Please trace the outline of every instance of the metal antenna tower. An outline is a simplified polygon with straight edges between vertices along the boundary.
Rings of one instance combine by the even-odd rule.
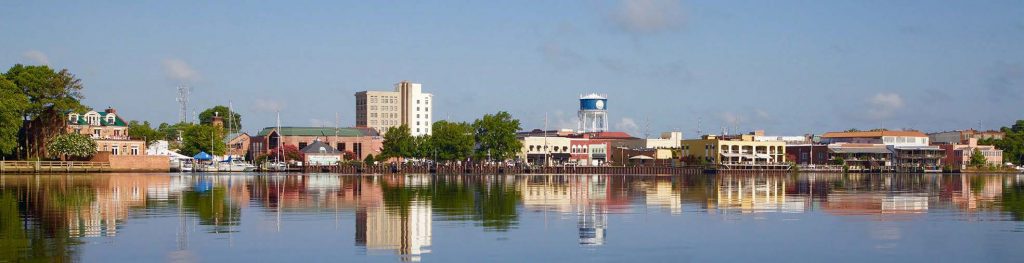
[[[187,107],[189,98],[191,91],[190,87],[183,85],[179,85],[177,88],[177,96],[176,100],[179,104],[179,115],[181,123],[187,122],[189,116]]]

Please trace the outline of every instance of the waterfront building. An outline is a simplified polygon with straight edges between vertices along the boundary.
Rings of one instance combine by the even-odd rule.
[[[755,141],[755,134],[745,134],[741,135],[727,135],[723,136],[713,135],[705,135],[698,139],[682,140],[681,154],[688,159],[702,159],[709,163],[728,166],[735,165],[758,165],[781,164],[786,163],[786,143],[782,141]]]
[[[849,171],[862,172],[879,172],[892,171],[894,163],[894,154],[892,150],[883,144],[836,143],[827,145],[829,156],[829,163],[837,163],[845,165]]]
[[[279,145],[292,145],[302,149],[317,141],[322,141],[342,153],[351,152],[361,160],[370,155],[378,156],[383,145],[383,138],[372,128],[336,128],[314,127],[280,127],[280,131],[277,127],[266,127],[250,139],[250,153],[254,155],[267,154],[273,151]]]
[[[249,150],[251,143],[250,144],[251,136],[244,132],[242,133],[235,133],[229,134],[224,137],[224,142],[226,145],[226,157],[229,157],[237,159],[245,159],[251,154]]]
[[[929,133],[928,136],[932,143],[941,144],[968,144],[970,139],[975,139],[979,140],[988,139],[1002,139],[1005,137],[1005,133],[1001,131],[990,130],[986,131],[980,131],[972,129],[965,130],[948,131],[933,133]]]
[[[541,165],[545,164],[552,165],[570,164],[584,166],[599,166],[615,162],[611,160],[609,152],[613,149],[611,146],[613,142],[625,140],[636,140],[638,139],[623,132],[602,132],[578,133],[568,130],[545,131],[537,129],[529,132],[521,132],[516,135],[523,144],[519,158],[532,164]],[[551,162],[545,162],[548,158]]]
[[[937,146],[929,146],[929,137],[918,131],[894,131],[880,130],[875,131],[828,132],[822,135],[822,142],[830,145],[830,149],[843,148],[843,144],[868,145],[873,147],[884,146],[892,156],[884,161],[893,169],[900,172],[941,172],[941,160],[944,156],[944,151]],[[875,155],[881,153],[871,149],[869,153]]]
[[[312,143],[300,149],[304,156],[304,165],[335,165],[344,159],[342,157],[343,153],[318,139]]]
[[[112,108],[108,108],[102,112],[90,111],[82,113],[78,112],[71,112],[67,113],[67,132],[72,133],[79,134],[88,136],[97,143],[97,153],[108,153],[112,155],[145,155],[146,149],[145,140],[137,140],[132,138],[128,133],[128,126],[126,121]]]
[[[787,141],[786,148],[786,160],[799,165],[825,165],[830,164],[830,152],[828,145],[809,143],[792,144]]]
[[[380,134],[384,134],[389,128],[400,126],[404,124],[408,126],[412,135],[417,136],[431,134],[432,120],[432,108],[433,94],[422,92],[421,84],[407,81],[401,81],[395,85],[394,91],[363,91],[355,93],[356,101],[356,127],[374,129]]]
[[[968,168],[972,156],[975,150],[977,150],[982,153],[986,160],[986,165],[998,166],[1002,166],[1003,162],[1003,151],[995,148],[995,146],[987,145],[977,145],[978,139],[976,138],[969,138],[966,144],[961,144],[957,143],[953,144],[935,144],[939,147],[944,150],[945,156],[942,163],[949,165],[951,169],[958,170],[962,170]]]
[[[659,138],[638,138],[627,140],[617,140],[611,145],[614,147],[624,147],[630,149],[679,149],[681,146],[681,142],[683,138],[682,132],[676,132],[665,132],[661,133]]]

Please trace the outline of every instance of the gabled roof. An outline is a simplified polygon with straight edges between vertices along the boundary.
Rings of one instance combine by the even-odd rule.
[[[299,150],[307,154],[315,154],[319,153],[334,154],[339,154],[340,152],[335,149],[328,144],[322,142],[318,140]],[[324,153],[320,151],[321,148],[324,149]]]
[[[233,133],[226,135],[223,139],[224,144],[229,143],[233,140],[239,137],[244,136],[248,137],[249,136],[248,134],[243,132],[244,133]]]
[[[344,137],[375,136],[378,136],[377,132],[370,128],[338,128],[316,127],[281,127],[279,134],[282,136],[335,136],[337,130],[337,136]],[[267,136],[278,128],[274,127],[267,127],[259,132],[257,136]]]
[[[828,132],[822,135],[821,138],[880,138],[884,136],[893,136],[916,137],[927,137],[927,135],[919,131],[858,131],[856,132]]]

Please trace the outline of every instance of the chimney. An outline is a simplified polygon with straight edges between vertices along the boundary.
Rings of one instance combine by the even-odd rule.
[[[116,109],[112,108],[113,107],[109,107],[104,111],[107,113],[111,113],[116,114]]]

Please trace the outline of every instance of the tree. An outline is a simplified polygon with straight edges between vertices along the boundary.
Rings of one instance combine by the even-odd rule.
[[[431,135],[422,135],[413,137],[413,143],[411,157],[423,159],[432,158],[435,150],[433,146],[433,140]]]
[[[80,79],[66,69],[57,72],[45,65],[37,66],[27,66],[20,64],[16,64],[5,73],[5,77],[16,85],[30,101],[29,107],[23,112],[27,119],[31,119],[49,109],[62,113],[70,111],[83,111],[88,108],[80,104],[80,100],[84,98],[81,93],[83,86]]]
[[[368,154],[364,159],[363,162],[367,165],[374,165],[375,163],[375,159],[373,155],[372,154]]]
[[[1010,127],[1002,127],[1000,130],[1006,134],[1003,139],[995,139],[991,138],[980,140],[978,144],[987,145],[992,145],[999,149],[1003,150],[1003,159],[1009,162],[1012,162],[1019,165],[1024,163],[1024,120],[1018,120]]]
[[[8,80],[0,73],[0,106],[0,136],[0,155],[13,155],[17,149],[18,143],[18,134],[23,124],[23,112],[28,109],[29,99],[17,87],[14,83]]]
[[[241,130],[241,115],[236,112],[231,111],[228,107],[222,105],[218,105],[205,110],[199,114],[200,124],[207,125],[212,125],[213,116],[219,116],[222,118],[224,127],[226,133],[236,133]]]
[[[66,157],[89,157],[95,154],[97,146],[95,142],[90,138],[84,135],[72,133],[55,136],[46,146],[47,148],[47,152],[51,158],[59,158],[63,159]]]
[[[46,144],[56,136],[63,133],[66,123],[64,113],[69,112],[79,112],[89,110],[81,104],[83,86],[81,80],[65,68],[57,72],[47,66],[28,66],[17,64],[4,73],[4,77],[15,85],[16,89],[28,99],[28,103],[21,111],[22,120],[30,120],[45,119],[37,122],[37,126],[25,130],[32,131],[34,138],[30,144],[27,135],[23,144],[27,151],[36,155],[46,149]]]
[[[445,121],[437,121],[432,126],[433,133],[430,138],[432,146],[436,151],[436,157],[438,161],[448,161],[463,160],[469,157],[473,152],[474,142],[474,130],[473,126],[465,122],[461,122],[457,123]]]
[[[389,128],[383,139],[383,146],[380,155],[385,158],[398,157],[409,157],[413,153],[414,143],[409,127],[404,124],[400,126]]]
[[[281,150],[276,149],[272,150],[268,157],[269,160],[292,161],[304,161],[304,154],[294,145],[286,144],[281,146]]]
[[[222,129],[206,125],[192,125],[184,130],[182,146],[179,153],[190,156],[197,154],[200,152],[206,152],[212,155],[223,155],[226,151],[226,146],[223,140],[223,133]]]
[[[134,139],[141,139],[145,140],[147,145],[148,145],[155,141],[160,140],[165,138],[165,134],[153,129],[148,121],[144,121],[142,124],[134,120],[129,122],[128,127],[128,134]]]
[[[980,150],[976,148],[973,152],[970,158],[969,165],[973,167],[979,168],[983,166],[987,163],[987,159],[986,158]]]
[[[506,160],[515,157],[522,147],[522,142],[517,139],[516,134],[521,128],[520,121],[514,118],[507,112],[502,111],[493,115],[488,114],[477,120],[472,124],[475,134],[475,140],[478,146],[476,150],[476,156],[481,159],[488,158],[495,160]]]

